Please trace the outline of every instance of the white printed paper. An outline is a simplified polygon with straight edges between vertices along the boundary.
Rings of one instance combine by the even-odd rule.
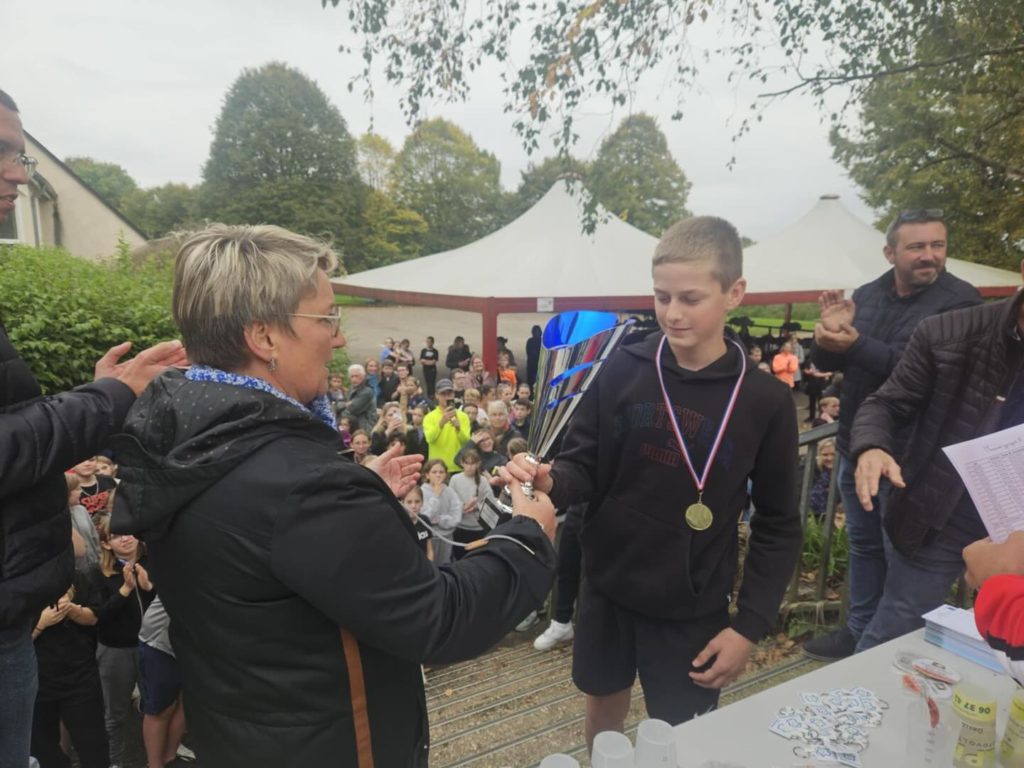
[[[1018,425],[975,439],[948,446],[943,449],[963,481],[992,540],[997,543],[1003,542],[1011,532],[1024,529],[1024,425]]]

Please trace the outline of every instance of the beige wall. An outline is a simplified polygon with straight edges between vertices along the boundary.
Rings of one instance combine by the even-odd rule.
[[[49,152],[28,136],[26,153],[38,159],[39,163],[37,170],[57,192],[57,202],[39,201],[40,227],[43,245],[56,245],[55,216],[59,214],[61,245],[73,255],[98,260],[114,254],[119,235],[123,235],[132,249],[143,246],[146,240],[108,207],[73,175],[52,157]],[[19,199],[24,227],[21,236],[26,243],[34,244],[31,211],[27,195],[23,194]]]

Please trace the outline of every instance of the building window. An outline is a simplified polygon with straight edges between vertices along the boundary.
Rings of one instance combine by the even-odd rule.
[[[0,244],[5,243],[18,243],[22,241],[19,235],[19,216],[22,209],[20,196],[15,208],[5,222],[0,222]]]

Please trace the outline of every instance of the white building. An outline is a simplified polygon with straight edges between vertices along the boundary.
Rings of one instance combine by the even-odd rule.
[[[120,236],[134,249],[146,244],[146,238],[132,223],[105,201],[67,166],[26,131],[26,154],[39,160],[32,182],[21,187],[14,213],[0,227],[0,244],[20,243],[35,246],[59,246],[76,256],[98,260],[114,254]]]

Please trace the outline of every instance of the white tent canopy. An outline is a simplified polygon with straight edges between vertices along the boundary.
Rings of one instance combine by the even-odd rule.
[[[498,300],[569,297],[590,298],[651,296],[650,260],[658,240],[598,208],[600,221],[592,234],[582,233],[582,195],[570,192],[560,180],[532,208],[501,229],[474,242],[455,249],[335,279],[338,292],[351,287],[356,295],[373,295],[374,291]],[[883,255],[884,235],[852,214],[834,195],[824,195],[808,213],[788,227],[744,250],[744,273],[755,304],[758,294],[767,294],[770,302],[809,301],[825,289],[853,289],[881,275],[890,266]],[[1022,283],[1018,273],[949,258],[947,270],[981,289],[1014,289]]]
[[[824,195],[810,211],[786,229],[744,250],[744,272],[748,282],[748,293],[818,291],[826,289],[853,289],[877,277],[891,267],[883,254],[885,235],[853,215],[834,195]],[[1015,288],[1021,285],[1021,276],[1014,272],[949,258],[946,265],[949,272],[979,288]]]
[[[339,285],[421,293],[496,298],[527,297],[572,297],[645,295],[651,292],[650,260],[658,240],[599,209],[601,220],[593,234],[582,233],[582,196],[578,189],[571,193],[560,180],[530,209],[500,230],[459,248],[335,279]]]

